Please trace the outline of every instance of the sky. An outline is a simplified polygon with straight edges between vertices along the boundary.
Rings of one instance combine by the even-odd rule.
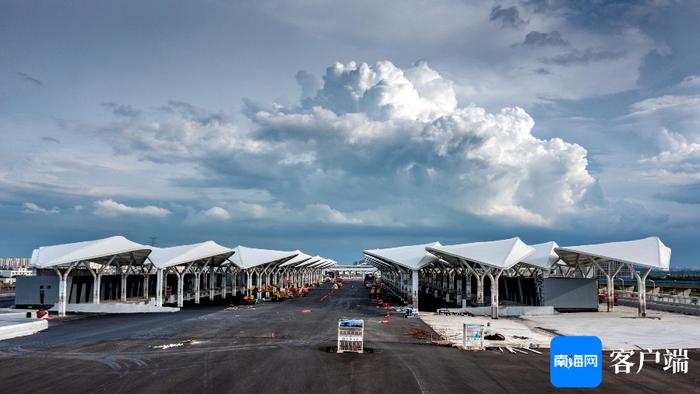
[[[615,1],[514,0],[510,1],[238,1],[73,1],[68,3],[0,0],[0,257],[28,257],[35,247],[122,234],[133,241],[169,246],[213,239],[221,244],[303,251],[348,263],[361,259],[361,250],[437,241],[448,244],[518,237],[531,244],[553,240],[567,246],[658,236],[673,250],[672,267],[700,267],[696,251],[700,227],[700,35],[700,2],[677,0]]]

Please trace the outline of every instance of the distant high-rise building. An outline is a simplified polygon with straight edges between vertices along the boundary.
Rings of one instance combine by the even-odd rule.
[[[0,267],[11,267],[15,268],[28,267],[30,263],[31,259],[29,258],[0,258]]]

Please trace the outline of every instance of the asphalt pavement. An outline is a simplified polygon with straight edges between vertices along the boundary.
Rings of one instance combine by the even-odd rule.
[[[387,311],[374,302],[361,282],[347,282],[343,289],[313,288],[307,297],[228,310],[224,304],[189,306],[177,313],[98,316],[75,316],[51,321],[49,330],[32,336],[0,341],[0,383],[13,392],[136,392],[341,393],[449,393],[478,392],[543,393],[557,391],[549,384],[549,355],[501,353],[497,350],[470,352],[430,344],[432,330],[418,319],[406,319],[391,310],[388,324],[384,323]],[[596,392],[634,393],[659,392],[696,392],[700,384],[700,353],[691,350],[688,375],[674,375],[659,368],[646,367],[639,374],[615,375],[606,363],[603,382]],[[338,318],[360,318],[365,320],[365,346],[372,351],[365,354],[337,354],[327,351],[336,345]]]

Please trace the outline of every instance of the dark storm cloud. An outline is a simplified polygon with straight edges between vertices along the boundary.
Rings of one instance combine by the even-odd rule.
[[[546,64],[551,64],[565,66],[584,64],[595,62],[613,60],[619,59],[625,55],[625,51],[602,50],[591,48],[587,48],[584,50],[580,50],[576,49],[556,56],[541,58],[542,62]]]
[[[673,6],[677,6],[684,2],[683,0],[666,2],[653,0],[641,0],[637,1],[619,0],[579,1],[573,0],[525,0],[521,1],[523,7],[534,13],[563,16],[571,25],[584,26],[594,29],[603,30],[623,26],[636,26],[640,24],[654,21],[660,11]]]
[[[522,18],[520,18],[518,9],[514,6],[504,8],[499,5],[492,8],[489,19],[495,22],[500,22],[503,27],[518,27],[526,23]]]
[[[20,79],[24,81],[32,84],[36,86],[43,87],[44,85],[43,81],[39,79],[29,75],[23,72],[17,72],[17,74],[20,78]]]
[[[540,47],[541,46],[565,46],[569,43],[563,38],[562,34],[558,31],[553,31],[549,33],[540,32],[536,31],[532,31],[527,34],[523,43],[524,46]]]

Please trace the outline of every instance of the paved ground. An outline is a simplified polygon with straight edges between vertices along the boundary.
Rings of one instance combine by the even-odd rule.
[[[501,341],[495,340],[484,340],[484,344],[488,347],[501,347],[505,346],[533,348],[549,348],[551,339],[556,335],[546,330],[530,328],[525,320],[513,318],[502,318],[494,320],[486,316],[473,316],[441,315],[434,312],[421,312],[421,319],[434,330],[457,344],[461,344],[463,340],[463,323],[485,325],[484,335],[497,333],[503,335],[506,339]]]
[[[554,391],[549,383],[549,355],[515,355],[493,351],[473,353],[430,345],[408,334],[415,330],[429,330],[420,320],[393,317],[388,325],[380,323],[386,312],[370,302],[365,289],[359,282],[346,282],[346,287],[325,298],[331,289],[313,289],[309,297],[224,312],[222,306],[190,308],[175,314],[82,317],[52,322],[48,331],[33,336],[0,342],[0,382],[14,392],[159,392],[316,393],[414,393],[421,392],[444,393],[475,391],[480,392],[542,393]],[[700,384],[700,354],[693,352],[688,375],[680,376],[647,367],[638,375],[619,376],[606,371],[599,392],[694,392]],[[366,323],[366,345],[375,350],[370,354],[333,354],[326,351],[327,347],[334,346],[337,321],[341,317],[365,318]],[[184,345],[161,350],[152,346],[180,343]]]
[[[619,349],[652,348],[656,349],[675,348],[700,348],[700,316],[688,315],[651,310],[647,312],[647,318],[638,318],[637,307],[621,306],[616,306],[614,312],[606,312],[606,306],[601,304],[599,312],[566,313],[548,316],[527,316],[522,318],[531,327],[543,327],[563,335],[596,335],[600,337],[603,343],[604,349]]]
[[[531,315],[518,318],[502,318],[496,321],[487,316],[476,316],[472,317],[439,315],[433,312],[423,312],[422,319],[439,333],[443,333],[460,342],[463,323],[491,324],[487,331],[501,333],[512,346],[517,345],[527,346],[532,345],[548,347],[553,335],[582,335],[599,336],[606,350],[631,349],[675,349],[679,348],[694,349],[700,348],[700,316],[688,315],[658,311],[649,311],[646,318],[638,318],[637,307],[616,306],[614,312],[606,312],[606,306],[601,304],[599,312],[559,313],[552,315]],[[497,345],[504,342],[488,341],[487,345]]]

